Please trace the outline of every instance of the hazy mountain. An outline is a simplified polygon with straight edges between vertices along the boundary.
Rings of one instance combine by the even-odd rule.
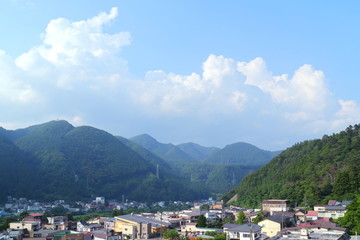
[[[273,151],[275,152],[263,150],[253,145],[247,143],[241,142],[232,144],[228,145],[222,149],[214,153],[204,160],[206,163],[223,164],[240,164],[244,166],[257,166],[255,165],[261,166],[269,162],[269,161],[280,153],[280,151]]]
[[[149,135],[147,134],[143,134],[130,138],[129,140],[142,146],[153,153],[157,155],[171,164],[176,163],[192,162],[196,160],[195,159],[179,148],[173,144],[169,143],[169,144],[160,143],[155,139]]]
[[[186,153],[194,159],[198,161],[200,161],[208,157],[221,149],[214,147],[205,147],[195,143],[183,143],[176,146],[184,152]]]
[[[326,203],[329,199],[344,200],[352,200],[356,194],[360,194],[360,125],[355,125],[354,127],[350,126],[346,130],[331,136],[326,135],[321,139],[306,141],[296,144],[284,151],[270,162],[257,171],[245,177],[241,183],[223,197],[226,201],[236,194],[239,196],[238,202],[244,206],[258,206],[261,201],[265,199],[289,199],[293,204],[309,206],[320,203]]]

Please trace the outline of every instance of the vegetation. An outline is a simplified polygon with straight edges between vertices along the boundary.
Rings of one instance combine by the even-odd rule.
[[[197,222],[196,226],[199,227],[206,227],[207,225],[206,217],[204,215],[200,215],[197,221]]]
[[[209,156],[203,161],[207,163],[224,164],[239,164],[243,166],[261,166],[269,162],[269,161],[280,153],[280,151],[267,151],[260,149],[253,145],[247,143],[240,142],[231,144]]]
[[[172,200],[188,200],[205,198],[209,196],[209,192],[197,184],[191,184],[190,180],[182,178],[168,167],[162,167],[163,171],[160,176],[156,176],[156,163],[160,165],[161,160],[151,161],[125,145],[115,137],[104,131],[90,127],[74,127],[65,121],[53,121],[19,130],[11,131],[0,128],[0,163],[2,167],[0,171],[0,202],[5,200],[6,195],[17,197],[24,196],[46,201],[58,199],[73,200],[89,199],[93,195],[105,196],[109,198],[120,199],[123,194],[129,199],[147,201]]]
[[[353,235],[358,234],[360,233],[360,193],[355,200],[349,205],[347,207],[347,212],[346,212],[344,217],[338,219],[338,222],[340,226],[345,228],[348,233]]]
[[[240,224],[244,224],[246,220],[246,216],[243,211],[239,211],[238,216],[237,222],[235,223]]]
[[[172,229],[170,230],[169,230],[165,232],[164,232],[163,236],[165,236],[163,237],[167,239],[171,239],[173,240],[178,238],[179,236],[179,234],[177,230],[176,229]]]
[[[213,236],[215,238],[213,239],[220,240],[224,240],[226,239],[226,235],[218,232],[212,231],[208,231],[204,233],[206,234],[205,235],[209,236]]]
[[[258,214],[253,220],[254,223],[257,224],[265,218],[265,215],[261,210]]]
[[[311,140],[298,143],[284,151],[270,162],[257,171],[245,177],[239,185],[222,197],[226,201],[236,194],[239,198],[237,203],[243,206],[250,207],[258,207],[263,199],[288,199],[295,205],[312,206],[319,203],[326,203],[329,199],[346,200],[351,200],[355,199],[355,195],[359,194],[360,184],[360,125],[349,126],[346,130],[331,136],[324,135],[322,139]]]

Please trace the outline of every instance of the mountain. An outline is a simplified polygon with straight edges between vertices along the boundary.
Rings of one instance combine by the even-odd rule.
[[[175,164],[187,162],[193,162],[196,160],[195,159],[179,148],[173,144],[169,143],[169,144],[160,143],[155,139],[149,135],[147,134],[143,134],[130,138],[129,140],[144,147],[146,149],[150,151],[163,159],[166,159],[168,163],[173,164]]]
[[[275,151],[275,152],[263,150],[253,145],[246,143],[242,142],[238,142],[227,146],[211,155],[203,161],[207,163],[222,164],[240,164],[244,166],[257,166],[255,165],[261,166],[269,162],[269,161],[280,153],[280,151]]]
[[[10,140],[2,135],[5,131],[5,129],[1,129],[0,132],[0,186],[0,201],[5,199],[7,195],[30,196],[34,196],[34,192],[29,189],[39,186],[39,182],[36,175],[35,176],[31,175],[35,172],[37,165],[33,158],[27,155],[21,150]]]
[[[244,176],[255,171],[270,160],[279,153],[262,150],[250,144],[244,143],[237,143],[229,145],[222,149],[211,147],[204,147],[194,143],[187,143],[176,145],[159,143],[156,139],[146,134],[144,134],[128,139],[132,142],[140,145],[160,157],[170,165],[179,174],[189,180],[194,184],[201,186],[205,189],[209,190],[213,195],[223,194],[238,184]],[[225,160],[222,162],[217,159]],[[132,148],[136,151],[138,149]]]
[[[146,201],[168,200],[172,199],[187,200],[209,196],[206,191],[177,176],[171,174],[168,166],[166,170],[166,163],[162,163],[164,170],[162,174],[156,175],[157,168],[155,162],[161,163],[160,159],[150,161],[122,143],[119,139],[104,131],[89,126],[75,127],[65,121],[53,121],[13,131],[2,129],[0,133],[3,140],[3,148],[9,150],[0,153],[6,153],[7,158],[1,158],[3,164],[14,171],[16,176],[29,172],[13,184],[8,181],[9,177],[0,175],[0,182],[4,182],[6,186],[11,186],[15,189],[28,185],[27,192],[37,192],[36,199],[82,199],[97,195],[120,199],[123,194],[130,199]],[[2,194],[13,194],[19,196],[25,196],[26,192],[15,192],[8,190]],[[19,172],[17,168],[24,169]],[[30,181],[23,178],[27,176]]]
[[[123,137],[119,136],[117,136],[117,139],[125,145],[130,148],[134,151],[136,152],[146,160],[155,166],[159,166],[159,168],[161,171],[165,171],[169,173],[175,174],[173,170],[167,162],[161,158],[150,151],[146,149],[140,145],[133,142]]]
[[[360,125],[350,126],[345,130],[331,136],[324,135],[322,139],[317,139],[298,143],[287,149],[257,171],[243,178],[242,182],[222,197],[226,201],[236,194],[238,197],[238,203],[244,206],[253,207],[259,206],[260,202],[265,199],[288,199],[295,205],[311,206],[315,204],[326,203],[329,199],[344,200],[350,200],[354,199],[355,195],[360,193]]]
[[[221,149],[214,147],[205,147],[195,143],[185,143],[183,144],[176,145],[177,147],[197,161],[200,161],[208,157]]]

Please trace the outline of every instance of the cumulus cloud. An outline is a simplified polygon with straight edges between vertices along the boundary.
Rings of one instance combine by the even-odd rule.
[[[8,101],[13,104],[28,104],[33,103],[39,100],[38,93],[33,89],[31,85],[21,80],[23,76],[21,71],[18,71],[17,67],[13,64],[13,59],[4,52],[0,50],[0,98],[4,104]]]
[[[81,82],[81,88],[86,84],[92,86],[100,84],[105,84],[116,81],[113,76],[124,77],[127,73],[127,62],[118,56],[119,53],[123,47],[129,45],[131,41],[131,35],[127,32],[123,32],[112,34],[103,33],[103,26],[109,23],[117,17],[118,12],[117,8],[112,8],[110,13],[100,13],[99,15],[89,19],[75,22],[62,18],[51,20],[42,36],[43,44],[34,48],[16,58],[16,65],[23,70],[34,76],[45,78],[52,78],[57,87],[63,88],[71,90],[77,85],[76,82]]]
[[[294,121],[302,121],[320,117],[327,107],[332,97],[325,84],[325,77],[322,71],[316,70],[315,71],[311,65],[306,64],[298,68],[290,79],[287,73],[279,76],[275,76],[267,69],[265,61],[261,58],[257,58],[249,62],[239,62],[237,66],[238,70],[246,76],[245,84],[255,86],[262,90],[265,93],[270,95],[275,103],[287,105],[292,112],[285,112],[284,116],[289,120]]]
[[[268,68],[264,59],[256,58],[247,62],[212,54],[202,63],[202,71],[185,75],[159,70],[149,70],[142,79],[132,77],[126,60],[121,57],[121,49],[131,44],[131,35],[127,32],[109,34],[104,31],[104,26],[111,25],[118,15],[118,8],[112,8],[109,13],[103,12],[92,18],[75,22],[62,18],[51,20],[42,36],[42,44],[34,47],[14,59],[0,50],[0,105],[4,118],[0,124],[7,126],[13,126],[10,121],[27,118],[37,122],[60,118],[68,120],[75,125],[88,124],[104,128],[115,133],[132,129],[137,134],[154,129],[164,134],[173,129],[178,131],[172,135],[187,137],[187,142],[195,132],[204,135],[196,137],[212,139],[224,138],[227,144],[237,140],[251,140],[255,143],[260,142],[265,146],[270,140],[274,145],[282,144],[279,149],[296,137],[338,130],[360,120],[360,106],[353,100],[339,100],[327,87],[325,74],[308,64],[301,66],[292,73],[274,75]]]

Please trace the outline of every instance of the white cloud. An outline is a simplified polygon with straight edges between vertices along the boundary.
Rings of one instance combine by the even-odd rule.
[[[237,65],[238,70],[246,76],[245,84],[255,86],[271,96],[275,104],[283,104],[288,108],[284,116],[288,119],[292,121],[315,119],[322,116],[332,98],[330,93],[325,84],[325,78],[323,72],[313,69],[312,65],[305,64],[296,70],[292,78],[289,79],[288,74],[283,74],[279,76],[275,76],[267,69],[265,61],[261,58],[257,58],[249,62],[239,62]]]
[[[14,65],[13,60],[10,56],[6,55],[5,52],[0,50],[0,98],[4,104],[8,101],[14,104],[29,104],[33,102],[39,101],[39,97],[37,92],[33,89],[31,85],[26,83],[22,81],[22,72]]]
[[[109,23],[117,17],[117,8],[112,8],[109,14],[102,13],[90,19],[76,22],[72,22],[67,19],[61,18],[50,21],[42,37],[43,44],[33,48],[16,59],[16,65],[31,75],[39,77],[51,79],[55,82],[55,86],[66,89],[73,90],[78,84],[75,82],[81,82],[81,87],[87,84],[92,87],[95,85],[107,85],[109,76],[117,75],[121,77],[128,75],[127,62],[118,56],[119,53],[123,47],[129,45],[131,41],[131,35],[127,32],[123,32],[112,34],[103,33],[103,26]],[[111,81],[113,83],[115,79],[113,77]],[[97,81],[102,78],[104,81]]]
[[[190,135],[196,132],[203,133],[206,138],[214,138],[251,139],[265,143],[284,144],[299,136],[310,136],[314,134],[337,130],[360,120],[360,108],[355,100],[339,100],[327,87],[324,73],[307,64],[301,66],[293,73],[284,73],[276,76],[268,69],[264,59],[258,58],[245,62],[212,54],[202,63],[202,71],[183,75],[156,70],[149,70],[143,79],[134,79],[129,72],[127,61],[120,56],[122,48],[131,44],[131,35],[127,31],[111,34],[104,32],[104,26],[112,23],[119,13],[115,7],[108,13],[101,13],[90,19],[76,22],[61,18],[50,21],[42,37],[43,43],[22,54],[16,60],[0,51],[0,105],[2,113],[6,118],[2,119],[4,126],[14,126],[11,121],[18,123],[19,119],[31,119],[39,122],[60,118],[67,119],[75,125],[91,124],[99,127],[104,126],[125,131],[130,128],[136,128],[137,133],[151,129],[165,132],[176,129],[175,135]]]

